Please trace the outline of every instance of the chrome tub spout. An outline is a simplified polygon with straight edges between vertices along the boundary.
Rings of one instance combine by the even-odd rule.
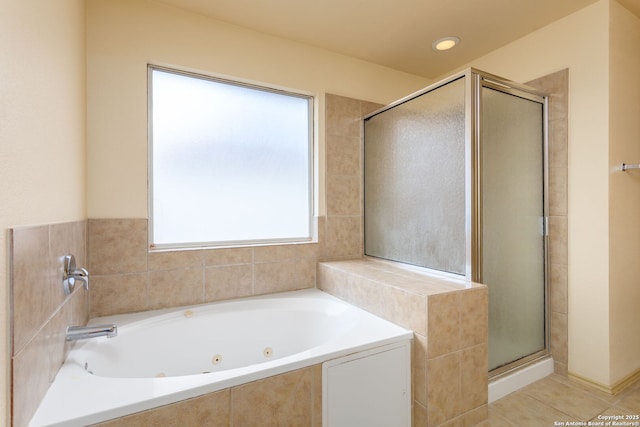
[[[108,324],[104,325],[84,326],[68,326],[66,332],[66,341],[73,341],[83,339],[93,338],[102,336],[106,336],[108,338],[112,338],[117,336],[117,326],[114,324]]]

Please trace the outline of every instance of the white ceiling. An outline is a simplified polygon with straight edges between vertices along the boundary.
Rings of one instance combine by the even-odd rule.
[[[598,0],[157,0],[165,3],[258,31],[308,44],[428,78],[434,78],[593,3]],[[437,52],[431,49],[432,41],[445,36],[458,36],[462,42],[451,51]],[[640,0],[617,0],[636,15],[640,16]]]

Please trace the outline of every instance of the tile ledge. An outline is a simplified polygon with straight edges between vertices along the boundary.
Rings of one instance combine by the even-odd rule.
[[[485,285],[468,280],[440,275],[435,272],[424,271],[397,263],[389,261],[367,258],[358,258],[346,260],[318,262],[319,264],[357,276],[388,286],[403,290],[407,292],[425,296],[486,287]],[[395,275],[406,280],[403,284],[401,280],[393,282],[374,278],[369,273],[378,272]]]

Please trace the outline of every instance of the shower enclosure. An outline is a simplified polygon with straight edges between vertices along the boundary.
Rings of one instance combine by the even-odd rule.
[[[438,271],[457,277],[463,276],[487,285],[489,290],[489,371],[495,376],[547,355],[549,342],[546,311],[547,255],[547,137],[547,97],[533,89],[475,69],[469,69],[402,99],[366,117],[364,122],[365,254]]]

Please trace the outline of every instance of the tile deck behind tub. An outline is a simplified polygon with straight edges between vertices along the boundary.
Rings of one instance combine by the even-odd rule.
[[[414,331],[412,366],[413,426],[430,426],[455,424],[469,426],[483,421],[487,418],[488,384],[487,340],[488,332],[488,296],[486,286],[451,276],[425,273],[393,263],[372,258],[363,258],[344,261],[319,262],[317,278],[319,288],[394,323]]]

